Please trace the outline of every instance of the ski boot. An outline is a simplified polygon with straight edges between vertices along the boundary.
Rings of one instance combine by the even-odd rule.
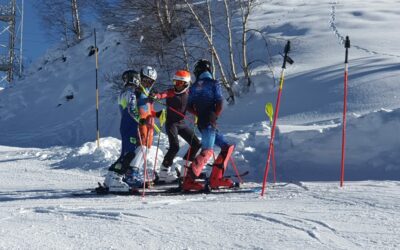
[[[190,167],[192,171],[193,174],[197,177],[200,175],[205,165],[212,156],[213,154],[213,149],[204,149],[206,150],[202,150],[201,152],[195,159],[192,163]]]
[[[124,181],[123,180],[123,175],[121,175],[117,173],[114,171],[108,171],[108,172],[105,179],[103,187],[104,187],[103,193],[104,192],[130,192],[131,189],[129,185]]]
[[[161,165],[160,171],[158,174],[158,179],[157,177],[156,183],[177,183],[178,181],[178,174],[176,169],[171,167],[167,167],[163,165],[162,167]]]
[[[221,187],[230,188],[234,187],[235,183],[229,178],[224,178],[223,176],[225,171],[228,164],[228,162],[234,149],[234,145],[230,145],[224,148],[223,148],[215,161],[213,165],[212,171],[209,180],[209,185],[211,189],[216,189]]]
[[[128,185],[131,189],[135,189],[142,188],[143,186],[143,177],[140,173],[138,168],[136,167],[133,167],[129,168],[123,179],[124,182],[128,184]]]
[[[189,169],[186,176],[184,179],[181,187],[183,192],[196,191],[200,191],[205,189],[205,188],[204,184],[195,181],[195,177],[196,178],[192,170],[190,169]]]

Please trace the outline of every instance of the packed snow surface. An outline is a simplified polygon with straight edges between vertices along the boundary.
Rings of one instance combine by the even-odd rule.
[[[46,150],[13,148],[0,146],[0,218],[1,222],[0,249],[241,249],[379,249],[397,249],[400,245],[399,229],[400,221],[400,206],[398,199],[400,192],[400,183],[396,181],[372,181],[346,182],[345,188],[339,188],[338,182],[280,182],[270,185],[265,198],[260,198],[259,192],[240,194],[226,194],[159,196],[118,196],[76,197],[71,195],[103,180],[98,171],[58,168],[55,163],[59,155],[52,159],[48,156],[59,154],[60,148]],[[259,184],[248,183],[245,185],[259,188]]]

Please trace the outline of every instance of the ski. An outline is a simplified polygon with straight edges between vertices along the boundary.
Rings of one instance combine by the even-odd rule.
[[[252,193],[255,193],[259,191],[259,188],[244,188],[238,187],[219,189],[208,190],[208,189],[193,191],[184,191],[179,187],[168,187],[164,188],[154,188],[146,189],[145,196],[180,196],[197,195],[201,194],[205,195],[224,194]],[[79,197],[84,197],[88,196],[95,197],[99,197],[111,195],[118,196],[142,196],[142,189],[136,189],[129,192],[110,192],[106,190],[100,190],[98,188],[90,190],[85,190],[82,192],[77,192],[72,194],[72,196]]]
[[[163,186],[173,184],[178,184],[179,182],[179,177],[176,181],[168,183],[167,183],[163,181],[159,181],[156,177],[156,180],[153,181],[152,186]],[[237,178],[247,176],[249,173],[249,171],[246,171],[242,173],[239,173],[239,175],[235,174],[236,175],[229,175],[223,177],[225,178],[230,178],[234,177]],[[198,178],[197,176],[197,180],[205,181],[208,178],[206,173],[204,172],[202,172]]]
[[[224,178],[230,178],[234,177],[237,178],[247,176],[249,173],[249,171],[245,171],[245,172],[237,174],[224,176]],[[206,179],[208,178],[206,172],[202,172],[199,176],[199,177],[196,178],[200,179]]]
[[[229,178],[233,177],[237,178],[247,176],[249,173],[249,171],[245,171],[245,172],[233,175],[224,176],[224,178]]]

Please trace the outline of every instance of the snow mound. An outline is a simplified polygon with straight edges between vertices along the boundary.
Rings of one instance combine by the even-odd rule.
[[[381,179],[394,180],[400,180],[400,159],[397,154],[400,150],[400,108],[392,111],[388,110],[382,110],[358,117],[353,115],[348,118],[347,128],[345,166],[346,179],[353,180]],[[338,180],[340,174],[342,125],[337,127],[326,130],[322,133],[314,131],[300,131],[293,133],[284,134],[279,140],[277,156],[282,167],[282,173],[285,179],[317,180]]]
[[[53,156],[52,158],[56,161],[53,165],[53,167],[61,169],[71,169],[94,170],[100,170],[104,169],[109,166],[116,161],[120,154],[120,140],[110,137],[100,138],[99,145],[100,143],[100,147],[97,147],[97,141],[92,142],[88,142],[79,147],[71,148],[65,148],[64,150],[65,154],[59,157],[56,156],[58,155],[57,150],[52,151]]]

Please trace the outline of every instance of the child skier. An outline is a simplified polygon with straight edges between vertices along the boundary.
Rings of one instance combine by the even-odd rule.
[[[140,76],[140,80],[141,79],[139,88],[137,88],[137,106],[139,118],[139,125],[137,130],[138,134],[138,146],[135,152],[135,157],[131,163],[133,173],[128,172],[127,182],[131,181],[134,183],[139,179],[143,184],[145,173],[142,171],[148,171],[141,168],[145,163],[148,152],[151,147],[153,142],[154,126],[154,119],[155,113],[151,98],[149,96],[151,89],[157,78],[157,73],[155,69],[149,66],[141,68]],[[149,181],[155,177],[153,176],[150,178],[145,178]]]
[[[198,117],[198,127],[202,136],[201,145],[202,143],[202,149],[200,153],[194,160],[190,166],[186,177],[183,182],[182,189],[185,191],[196,190],[200,190],[204,189],[204,185],[195,181],[202,171],[203,167],[214,154],[213,148],[215,144],[221,148],[221,151],[213,165],[209,184],[212,189],[220,187],[232,187],[234,184],[231,179],[222,177],[227,166],[228,161],[234,149],[234,145],[229,144],[218,131],[216,122],[222,111],[223,103],[223,97],[220,83],[212,77],[211,63],[204,59],[197,61],[193,72],[196,77],[195,83],[189,88],[188,111],[194,114]]]
[[[188,91],[191,81],[190,71],[182,70],[178,70],[173,77],[174,88],[162,93],[156,94],[154,98],[161,99],[166,98],[167,113],[165,127],[169,142],[169,149],[165,156],[160,169],[158,181],[168,183],[174,182],[178,180],[177,171],[171,169],[171,166],[175,157],[179,150],[179,142],[178,135],[182,137],[190,146],[189,150],[185,153],[184,160],[193,161],[197,153],[201,147],[201,144],[199,140],[192,129],[186,124],[184,119],[186,114],[188,97],[189,96]]]
[[[118,160],[110,167],[105,179],[104,184],[105,188],[112,192],[128,192],[131,188],[125,180],[125,176],[131,169],[130,164],[136,155],[135,152],[138,146],[138,129],[139,113],[137,107],[137,96],[140,84],[140,74],[133,70],[127,70],[122,75],[123,85],[123,89],[118,98],[118,103],[121,116],[120,129],[121,139],[122,141],[121,154]]]

